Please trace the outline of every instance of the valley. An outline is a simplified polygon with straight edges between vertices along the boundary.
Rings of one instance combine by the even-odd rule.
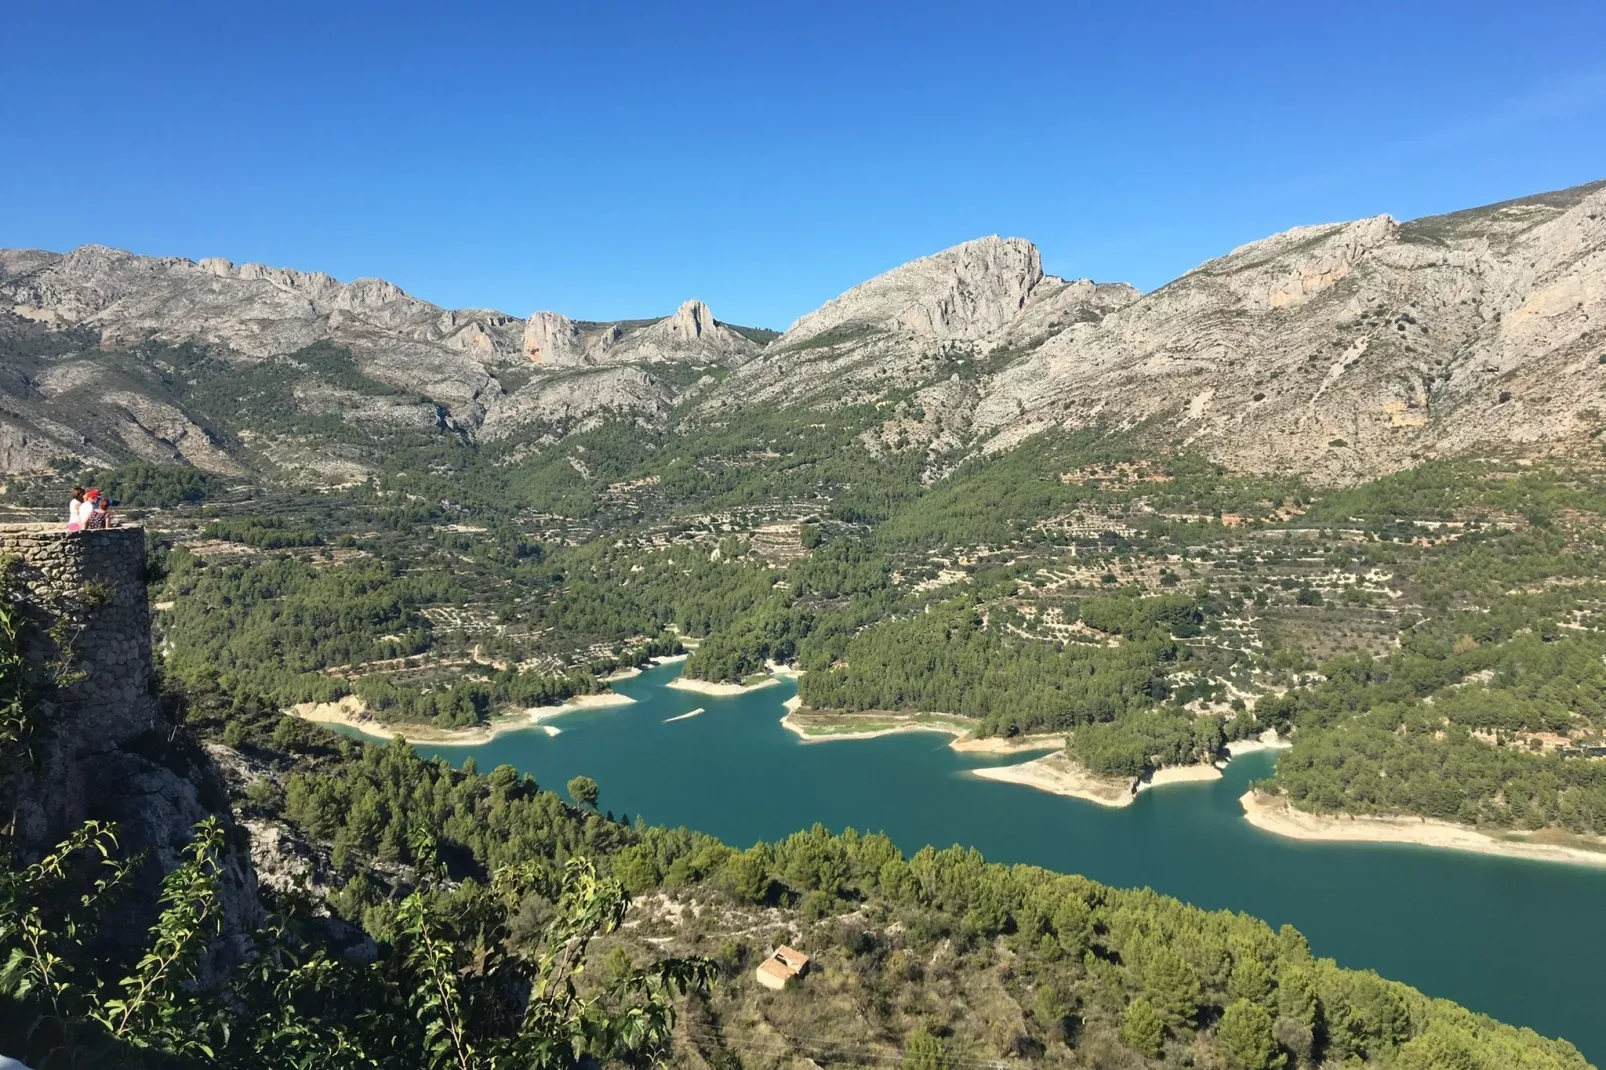
[[[1154,291],[1048,276],[1029,241],[984,237],[889,271],[777,331],[727,325],[695,299],[665,318],[604,322],[436,308],[384,282],[106,250],[0,252],[0,522],[58,524],[73,483],[103,487],[123,524],[143,526],[156,682],[170,734],[139,745],[222,776],[216,811],[270,896],[301,896],[381,949],[515,869],[536,883],[491,912],[523,955],[562,902],[557,872],[583,859],[641,909],[599,945],[620,982],[661,951],[704,958],[729,988],[679,990],[678,1066],[803,1065],[934,1044],[954,1058],[1094,1066],[1281,1065],[1426,1066],[1452,1048],[1471,1066],[1585,1067],[1572,1048],[1477,1017],[1486,1013],[1606,1056],[1587,990],[1606,938],[1592,919],[1606,858],[1606,312],[1606,188],[1598,183],[1447,216],[1305,227],[1241,247]],[[822,978],[773,997],[742,983],[767,948],[789,940],[822,953]]]

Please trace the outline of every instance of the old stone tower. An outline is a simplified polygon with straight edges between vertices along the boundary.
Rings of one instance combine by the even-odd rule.
[[[47,673],[59,664],[62,685],[49,700],[58,716],[70,721],[82,747],[110,750],[158,727],[162,716],[153,689],[149,612],[145,587],[145,537],[142,528],[126,527],[94,532],[64,532],[56,525],[0,526],[0,562],[9,561],[11,594],[20,603],[31,625],[24,633],[24,654],[34,672]]]
[[[227,792],[209,756],[182,727],[168,722],[155,687],[146,586],[145,532],[137,527],[69,533],[54,525],[0,526],[1,596],[10,600],[19,619],[19,647],[27,670],[29,731],[21,754],[0,757],[0,816],[26,858],[43,853],[89,819],[117,822],[121,847],[130,853],[148,849],[150,858],[136,883],[136,893],[153,894],[163,874],[175,865],[197,822],[215,814],[231,824]],[[260,911],[242,837],[231,844],[224,872],[225,932],[249,932]]]

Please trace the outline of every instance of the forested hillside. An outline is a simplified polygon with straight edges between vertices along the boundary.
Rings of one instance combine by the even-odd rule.
[[[898,1061],[916,1067],[1012,1058],[1059,1066],[1192,1066],[1204,1059],[1243,1070],[1324,1065],[1585,1070],[1572,1047],[1494,1022],[1385,979],[1314,958],[1300,933],[1229,913],[1207,913],[1146,891],[1124,891],[1030,867],[1002,867],[960,848],[903,855],[883,837],[814,829],[742,851],[688,830],[635,826],[568,804],[508,766],[483,774],[421,759],[399,741],[383,747],[329,734],[244,694],[194,690],[174,695],[182,734],[194,733],[227,769],[242,826],[277,843],[283,869],[268,879],[281,921],[258,937],[262,956],[228,977],[229,996],[186,984],[217,921],[217,854],[227,829],[202,828],[184,864],[167,878],[167,911],[152,926],[150,952],[126,982],[114,980],[126,967],[95,953],[99,899],[116,896],[116,877],[80,905],[73,896],[118,856],[116,829],[90,828],[38,867],[8,870],[0,888],[0,941],[10,957],[0,1018],[35,1065],[184,1066],[416,1066],[571,1065],[571,1051],[690,1067]],[[756,986],[751,968],[775,941],[807,945],[817,965],[801,987],[781,996]],[[521,1019],[506,993],[524,977],[542,986]]]

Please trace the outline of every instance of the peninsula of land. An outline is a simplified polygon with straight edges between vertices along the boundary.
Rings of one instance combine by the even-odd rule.
[[[487,724],[464,728],[440,728],[429,724],[405,723],[387,724],[376,719],[361,698],[348,695],[336,702],[295,704],[288,712],[312,722],[341,726],[367,738],[379,741],[388,741],[399,736],[409,743],[442,746],[475,746],[487,743],[506,733],[528,729],[554,717],[580,710],[611,707],[633,703],[635,699],[613,692],[576,696],[561,704],[528,708],[496,716]],[[555,729],[548,727],[548,734],[555,734]]]
[[[1606,840],[1580,836],[1553,829],[1532,833],[1488,833],[1470,826],[1415,817],[1388,817],[1361,815],[1321,815],[1298,810],[1282,797],[1250,790],[1240,798],[1246,820],[1257,828],[1281,836],[1306,841],[1412,845],[1448,849],[1515,858],[1606,866]]]

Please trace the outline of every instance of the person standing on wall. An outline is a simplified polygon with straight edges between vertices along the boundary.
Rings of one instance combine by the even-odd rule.
[[[89,511],[84,523],[85,530],[105,530],[111,526],[110,515],[110,502],[108,496],[97,489],[91,489],[87,495]]]
[[[85,488],[80,485],[75,485],[72,489],[72,497],[69,503],[69,510],[67,524],[67,531],[79,531],[83,529],[90,507],[87,501]]]

